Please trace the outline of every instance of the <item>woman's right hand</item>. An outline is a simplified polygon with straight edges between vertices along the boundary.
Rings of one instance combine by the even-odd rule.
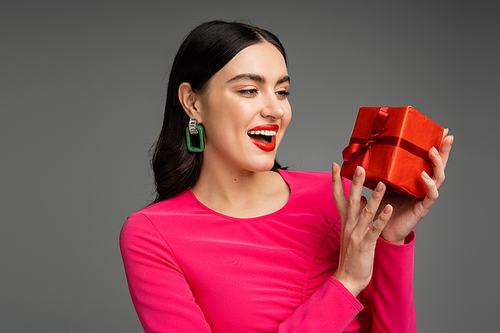
[[[334,276],[339,281],[356,297],[369,283],[372,275],[375,251],[377,240],[392,214],[394,208],[388,204],[374,221],[373,220],[386,190],[386,186],[380,181],[367,203],[362,194],[362,190],[365,177],[365,170],[358,165],[353,178],[348,197],[346,198],[340,174],[340,166],[333,162],[332,169],[333,197],[340,215],[342,224],[341,233],[339,264]]]

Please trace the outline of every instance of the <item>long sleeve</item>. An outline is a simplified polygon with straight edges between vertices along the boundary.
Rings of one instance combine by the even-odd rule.
[[[318,290],[288,318],[280,325],[279,333],[290,332],[312,333],[327,332],[344,332],[344,330],[353,320],[363,308],[360,302],[338,281],[334,277],[330,277],[324,285]]]
[[[372,280],[368,287],[360,294],[359,298],[365,309],[360,313],[359,320],[361,324],[361,332],[382,333],[413,333],[417,332],[415,318],[413,294],[414,253],[415,239],[415,235],[413,231],[407,238],[406,244],[402,245],[396,245],[379,238],[376,250],[374,269]]]
[[[177,263],[167,244],[145,215],[135,214],[133,218],[129,218],[122,228],[120,235],[120,247],[130,292],[134,306],[145,332],[211,332],[210,328],[206,321],[203,313],[196,303],[192,292],[181,269]]]

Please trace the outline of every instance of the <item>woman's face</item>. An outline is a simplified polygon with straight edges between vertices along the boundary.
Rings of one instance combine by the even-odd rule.
[[[218,72],[211,78],[207,89],[200,98],[201,108],[200,120],[205,130],[205,137],[204,164],[225,168],[233,168],[237,170],[257,171],[267,171],[273,167],[277,148],[291,119],[291,108],[287,97],[290,81],[284,59],[282,55],[275,46],[267,42],[263,42],[247,47],[241,51]]]

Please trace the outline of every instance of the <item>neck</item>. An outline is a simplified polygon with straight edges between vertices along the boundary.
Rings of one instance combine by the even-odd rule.
[[[210,208],[224,214],[237,217],[251,217],[264,215],[277,210],[283,206],[288,201],[289,193],[288,186],[277,172],[268,171],[264,172],[254,172],[246,170],[231,170],[220,168],[215,168],[209,165],[203,164],[198,182],[192,187],[192,191],[201,202]]]
[[[193,191],[197,196],[215,198],[231,203],[236,203],[241,200],[247,200],[258,195],[269,176],[267,172],[255,172],[244,170],[233,170],[213,168],[208,165],[203,165],[198,182],[193,187]]]

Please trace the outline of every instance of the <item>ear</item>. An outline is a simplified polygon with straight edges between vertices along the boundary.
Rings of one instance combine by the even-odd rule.
[[[201,115],[201,96],[193,91],[189,82],[184,82],[179,85],[178,94],[179,100],[184,110],[190,118],[195,118],[198,120],[198,124],[202,122]]]

